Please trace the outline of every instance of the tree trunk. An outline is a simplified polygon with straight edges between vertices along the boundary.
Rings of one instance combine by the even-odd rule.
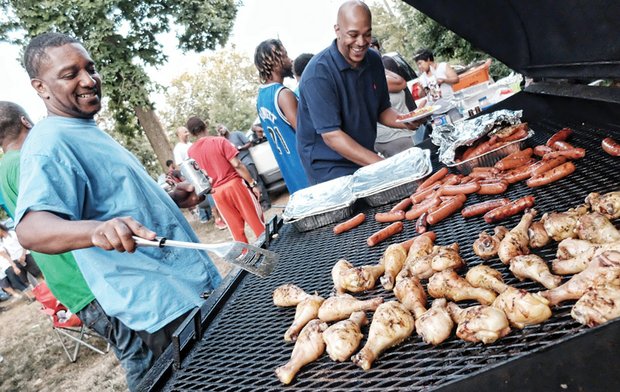
[[[164,172],[166,172],[167,168],[165,162],[170,159],[173,159],[173,155],[169,140],[156,114],[152,109],[144,107],[135,107],[134,109],[141,125],[153,149]]]

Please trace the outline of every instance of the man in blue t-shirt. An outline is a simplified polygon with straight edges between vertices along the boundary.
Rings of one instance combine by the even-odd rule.
[[[297,118],[297,137],[299,153],[310,182],[314,184],[352,173],[360,167],[382,160],[373,150],[376,137],[377,121],[392,128],[417,129],[417,124],[396,122],[398,113],[391,108],[384,70],[379,53],[369,50],[371,38],[371,14],[367,5],[360,1],[346,1],[339,9],[335,27],[336,39],[331,46],[314,56],[304,71],[300,86],[300,99]]]
[[[79,41],[61,33],[45,33],[32,39],[24,52],[24,65],[31,79],[31,84],[45,104],[49,115],[36,125],[25,140],[20,157],[20,188],[15,217],[18,237],[24,247],[43,253],[54,254],[71,251],[89,287],[107,314],[117,318],[138,334],[157,358],[171,342],[172,334],[189,312],[203,304],[202,294],[217,287],[222,279],[211,260],[205,253],[185,249],[137,247],[134,236],[152,240],[159,236],[198,243],[198,239],[178,207],[191,207],[199,201],[192,188],[179,185],[169,195],[153,181],[138,160],[96,125],[94,117],[101,108],[101,79],[89,54]]]

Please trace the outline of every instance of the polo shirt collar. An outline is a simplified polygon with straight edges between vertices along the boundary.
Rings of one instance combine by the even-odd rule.
[[[335,38],[329,48],[329,51],[337,66],[339,71],[343,71],[347,69],[354,69],[346,60],[343,55],[339,51],[337,45],[337,41]],[[368,53],[367,53],[358,68],[354,68],[361,70],[367,66],[368,62]]]

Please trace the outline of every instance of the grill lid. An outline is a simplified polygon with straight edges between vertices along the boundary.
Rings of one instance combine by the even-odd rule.
[[[531,77],[552,78],[620,78],[620,27],[617,21],[620,17],[620,2],[595,0],[547,1],[534,2],[513,0],[471,0],[467,1],[451,0],[403,0],[472,43],[476,47],[490,54],[518,72]]]

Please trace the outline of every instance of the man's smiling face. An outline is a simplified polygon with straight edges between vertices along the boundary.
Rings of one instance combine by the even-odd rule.
[[[353,7],[347,10],[338,18],[338,22],[335,26],[335,30],[337,38],[337,46],[339,51],[350,65],[354,68],[358,66],[364,58],[369,48],[372,37],[371,15],[362,7]]]

